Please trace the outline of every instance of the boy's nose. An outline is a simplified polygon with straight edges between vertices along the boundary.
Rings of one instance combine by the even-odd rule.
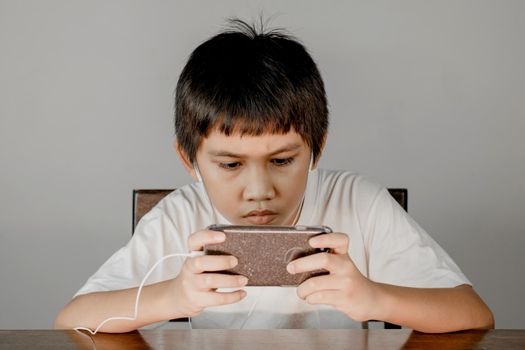
[[[270,200],[275,197],[275,190],[273,184],[271,180],[271,176],[264,170],[259,169],[255,169],[250,172],[245,180],[245,187],[243,192],[243,196],[245,200],[250,201],[261,201]]]

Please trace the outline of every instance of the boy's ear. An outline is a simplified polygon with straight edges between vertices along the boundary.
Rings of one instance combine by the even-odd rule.
[[[198,179],[194,168],[192,163],[189,160],[189,159],[186,154],[182,149],[180,145],[177,141],[176,138],[173,142],[173,146],[175,149],[183,165],[187,172],[191,175],[193,179],[197,180]]]

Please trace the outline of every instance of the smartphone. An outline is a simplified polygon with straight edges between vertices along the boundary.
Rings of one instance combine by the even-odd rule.
[[[324,269],[291,275],[286,269],[288,263],[298,258],[322,252],[331,252],[326,248],[312,248],[308,243],[309,239],[315,236],[332,232],[331,228],[324,226],[273,226],[215,225],[211,225],[206,229],[223,232],[227,236],[223,243],[204,245],[204,253],[208,255],[233,255],[239,260],[238,265],[231,269],[223,271],[218,271],[218,273],[245,275],[249,280],[247,286],[295,286],[312,277],[329,273]]]

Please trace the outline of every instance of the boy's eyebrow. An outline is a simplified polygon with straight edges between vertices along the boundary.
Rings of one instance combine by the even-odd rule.
[[[218,150],[216,151],[212,150],[207,153],[213,156],[217,156],[237,158],[243,158],[247,155],[233,153],[228,151],[224,151]],[[276,150],[269,154],[269,155],[273,155],[284,152],[293,151],[298,149],[301,148],[301,144],[294,143],[296,144],[292,144],[286,145]]]

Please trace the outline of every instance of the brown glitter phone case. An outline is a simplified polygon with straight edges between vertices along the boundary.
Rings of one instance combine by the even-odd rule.
[[[327,270],[317,270],[293,275],[287,272],[286,267],[289,262],[301,257],[331,250],[327,249],[313,248],[307,243],[309,239],[318,235],[332,232],[331,228],[324,226],[268,226],[212,225],[206,229],[225,232],[226,239],[223,243],[205,245],[204,252],[208,255],[232,255],[238,258],[239,264],[233,268],[218,273],[237,274],[248,277],[248,286],[296,286],[311,277],[327,274]]]

